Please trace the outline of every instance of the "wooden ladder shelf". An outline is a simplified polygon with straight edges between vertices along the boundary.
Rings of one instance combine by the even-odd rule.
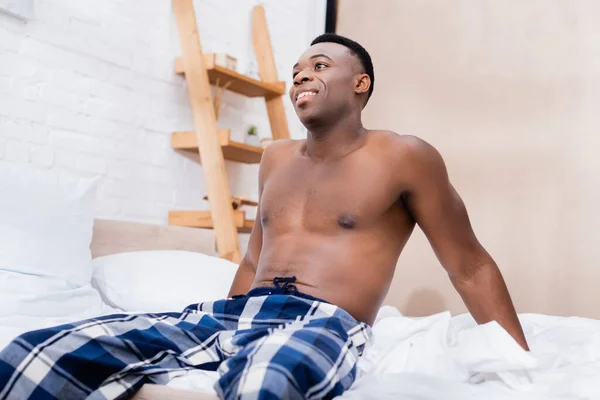
[[[218,129],[217,133],[219,138],[219,142],[225,159],[245,163],[260,163],[263,151],[262,147],[253,146],[243,143],[230,140],[230,132],[226,129]],[[171,148],[182,150],[190,150],[196,152],[198,151],[198,140],[195,132],[191,131],[186,131],[182,132],[172,132]]]
[[[214,85],[218,84],[224,86],[228,85],[227,89],[236,93],[249,97],[276,97],[285,94],[285,82],[265,82],[248,77],[230,69],[220,66],[215,63],[215,54],[204,54],[204,61],[207,71],[210,83]],[[180,57],[175,60],[175,72],[184,76],[185,74],[183,59]]]
[[[238,263],[242,261],[237,232],[249,233],[254,225],[254,221],[246,219],[244,210],[234,209],[234,205],[253,205],[257,203],[230,196],[224,159],[245,163],[259,163],[263,152],[262,148],[230,140],[230,131],[226,129],[217,129],[217,123],[210,86],[217,83],[236,93],[249,97],[261,97],[265,99],[273,140],[290,138],[282,97],[285,93],[285,82],[278,81],[276,67],[265,17],[264,7],[258,6],[253,7],[252,24],[253,44],[261,79],[257,80],[217,64],[215,54],[203,54],[192,0],[173,0],[173,8],[177,23],[182,52],[182,57],[175,59],[175,72],[186,76],[190,101],[194,122],[194,131],[173,132],[171,140],[172,149],[198,152],[203,168],[211,211],[170,211],[168,220],[170,225],[175,225],[214,229],[219,256]]]

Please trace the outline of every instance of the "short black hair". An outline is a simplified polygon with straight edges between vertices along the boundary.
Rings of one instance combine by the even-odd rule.
[[[317,37],[311,42],[311,46],[320,43],[326,43],[328,42],[340,44],[348,48],[353,55],[357,57],[365,71],[366,74],[370,77],[371,83],[368,94],[367,101],[370,98],[374,88],[374,69],[370,55],[364,47],[355,41],[343,36],[333,33],[324,33]]]

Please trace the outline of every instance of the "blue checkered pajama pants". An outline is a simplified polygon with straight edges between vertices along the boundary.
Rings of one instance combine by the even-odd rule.
[[[341,308],[300,293],[290,295],[260,287],[243,296],[188,306],[183,312],[135,315],[120,314],[100,317],[23,334],[8,345],[0,354],[0,399],[112,399],[129,397],[145,383],[163,384],[191,369],[218,370],[220,377],[214,388],[222,399],[328,399],[337,396],[350,387],[356,376],[356,363],[370,334],[370,327],[357,321]]]

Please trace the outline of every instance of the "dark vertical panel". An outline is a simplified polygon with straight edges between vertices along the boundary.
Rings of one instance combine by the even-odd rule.
[[[336,33],[337,11],[337,4],[338,0],[327,0],[326,9],[326,17],[325,32],[330,33]]]

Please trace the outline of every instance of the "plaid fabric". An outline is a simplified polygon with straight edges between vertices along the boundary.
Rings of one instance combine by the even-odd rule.
[[[190,369],[218,370],[221,376],[215,387],[220,397],[226,399],[309,399],[331,398],[348,389],[356,377],[356,361],[370,335],[370,328],[354,319],[342,309],[325,302],[293,295],[274,294],[255,296],[250,295],[189,306],[181,313],[169,313],[134,315],[111,315],[26,333],[17,338],[0,353],[0,399],[112,399],[130,396],[145,383],[163,384]]]

